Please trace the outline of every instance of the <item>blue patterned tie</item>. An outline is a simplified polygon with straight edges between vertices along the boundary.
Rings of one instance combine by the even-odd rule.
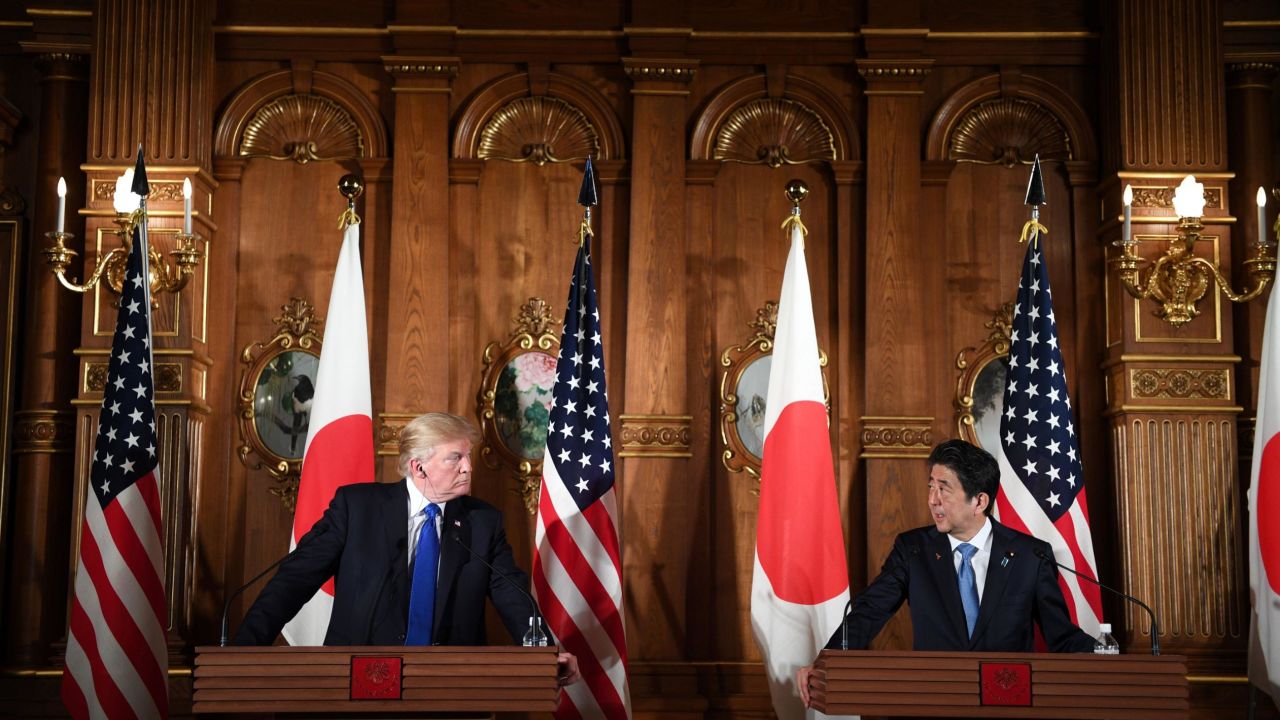
[[[426,520],[421,529],[415,555],[411,591],[408,627],[405,645],[429,645],[431,641],[440,547],[435,523],[440,511],[438,506],[430,502],[425,509]]]
[[[977,551],[977,547],[968,543],[961,543],[957,545],[956,550],[961,553],[961,561],[958,576],[958,583],[969,636],[972,637],[979,611],[980,602],[977,589],[975,573],[971,563],[973,556]]]

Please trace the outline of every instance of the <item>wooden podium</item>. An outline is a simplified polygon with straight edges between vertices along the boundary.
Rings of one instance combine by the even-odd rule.
[[[414,647],[398,646],[352,647],[274,647],[200,647],[196,649],[193,707],[194,714],[258,714],[357,715],[521,711],[554,711],[558,700],[557,647]]]
[[[875,716],[951,717],[1163,720],[1188,717],[1189,707],[1185,657],[1177,656],[1020,653],[881,652],[824,650],[818,657],[809,687],[815,707],[829,714],[859,714]]]

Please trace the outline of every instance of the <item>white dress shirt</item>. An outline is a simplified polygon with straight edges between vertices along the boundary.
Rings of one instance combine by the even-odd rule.
[[[948,538],[952,550],[953,564],[958,577],[963,555],[957,550],[957,546],[964,542],[976,547],[977,551],[973,555],[971,562],[974,572],[979,602],[981,602],[985,585],[985,580],[990,561],[992,542],[992,524],[988,518],[984,517],[984,525],[969,541],[962,541],[948,534]]]
[[[422,528],[426,521],[425,509],[430,502],[411,479],[407,477],[406,482],[408,490],[408,564],[412,566]],[[435,503],[439,508],[439,513],[436,517],[434,531],[440,536],[442,521],[446,502]]]

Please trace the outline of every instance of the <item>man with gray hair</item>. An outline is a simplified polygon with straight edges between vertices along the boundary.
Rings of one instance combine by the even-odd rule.
[[[398,469],[404,478],[394,483],[356,483],[339,488],[324,515],[301,540],[249,610],[235,638],[237,644],[271,644],[284,625],[330,577],[334,577],[334,602],[325,645],[480,645],[485,643],[484,598],[490,598],[512,638],[519,642],[530,626],[533,600],[521,590],[528,585],[528,576],[517,566],[505,534],[501,512],[488,503],[471,497],[471,448],[481,438],[472,424],[461,416],[430,412],[411,421],[402,429]],[[566,652],[561,655],[563,684],[577,680],[576,658]]]

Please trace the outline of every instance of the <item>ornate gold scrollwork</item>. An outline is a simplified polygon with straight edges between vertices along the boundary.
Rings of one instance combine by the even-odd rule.
[[[729,116],[717,134],[713,157],[720,160],[753,164],[765,164],[773,168],[786,164],[802,164],[836,159],[833,135],[819,116],[806,106],[798,102],[780,99],[759,99],[740,107]]]
[[[497,159],[515,162],[531,162],[540,166],[548,162],[556,163],[598,156],[599,143],[596,131],[583,113],[565,101],[551,97],[525,97],[515,99],[494,113],[481,131],[478,157],[485,159]]]
[[[276,335],[266,343],[255,342],[242,349],[240,361],[243,366],[240,383],[238,422],[241,440],[238,452],[241,461],[252,470],[265,469],[278,483],[269,489],[291,513],[296,505],[298,484],[310,417],[310,408],[321,343],[320,319],[316,317],[313,306],[302,298],[292,297],[273,321],[277,327]]]
[[[720,412],[720,433],[723,447],[721,461],[731,473],[746,473],[754,482],[753,493],[758,493],[761,467],[769,371],[777,322],[778,302],[768,301],[757,312],[756,318],[746,324],[755,331],[745,342],[727,348],[721,353]],[[820,350],[819,364],[822,369],[824,399],[829,413],[830,403],[826,372],[828,361],[826,354]]]
[[[1071,160],[1073,156],[1069,135],[1054,114],[1038,104],[1022,98],[998,98],[978,104],[961,117],[952,136],[949,156],[951,160],[984,164],[999,164],[1009,168],[1019,164],[1030,164],[1037,153],[1044,160]]]
[[[511,491],[521,496],[530,515],[536,512],[541,485],[542,467],[551,396],[555,380],[555,364],[561,347],[556,328],[561,324],[552,319],[550,306],[541,298],[531,297],[520,307],[514,322],[514,330],[506,340],[490,342],[484,350],[482,380],[477,396],[477,410],[482,432],[481,457],[487,466],[496,470],[506,466],[513,471],[517,486]]]
[[[619,419],[619,457],[692,457],[692,415],[620,414]]]
[[[1002,359],[1009,355],[1014,307],[1014,302],[1006,302],[996,310],[991,320],[984,325],[990,331],[981,346],[964,348],[957,355],[955,365],[959,373],[955,401],[957,417],[957,427],[960,437],[974,444],[983,445],[976,427],[979,419],[989,413],[1002,407],[1005,382],[1005,367]],[[988,451],[994,452],[996,448],[987,447]]]
[[[363,156],[363,139],[356,123],[344,108],[327,98],[311,94],[292,94],[278,98],[259,109],[246,125],[239,155],[250,157],[265,157],[277,160],[292,160],[300,164],[320,160],[337,160],[357,158]]]

